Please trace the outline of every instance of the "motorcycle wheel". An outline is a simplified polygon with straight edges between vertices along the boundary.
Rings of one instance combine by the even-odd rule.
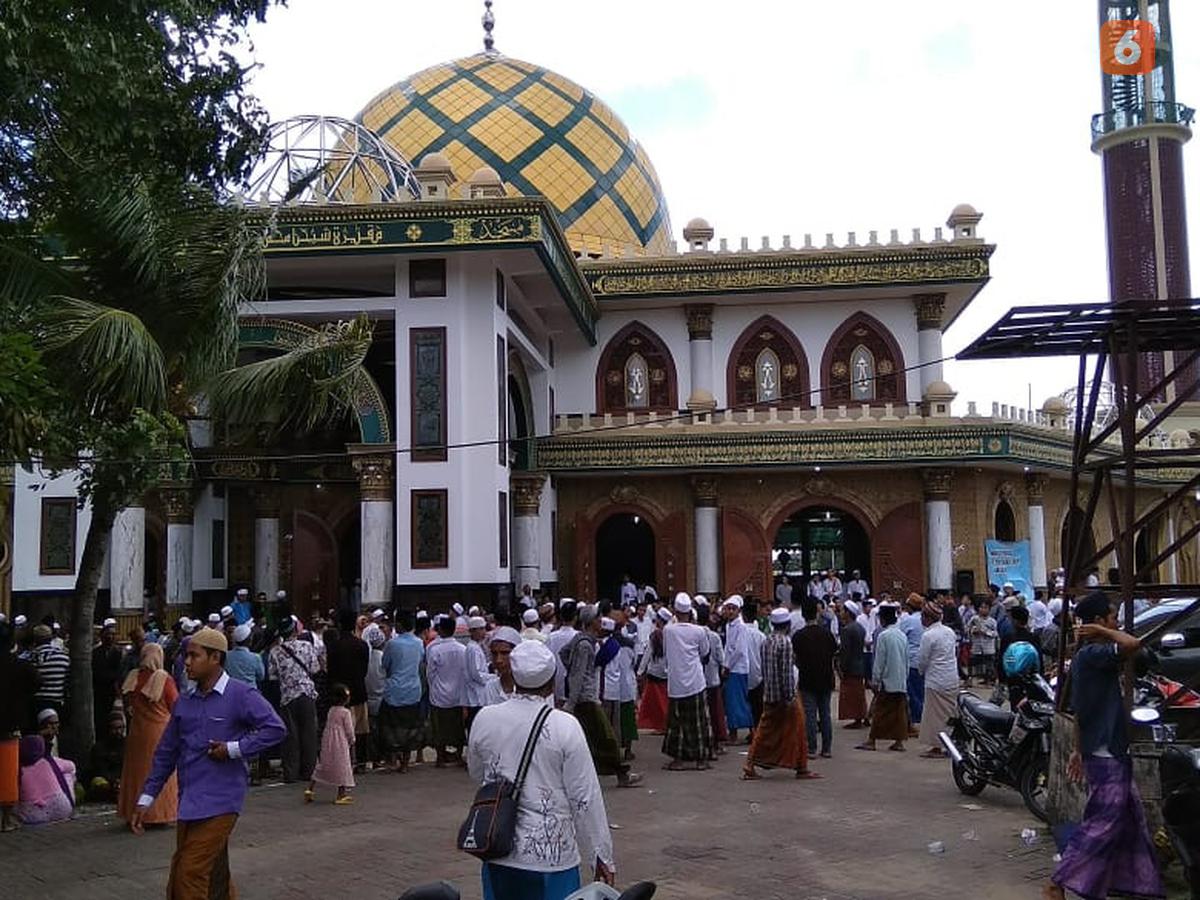
[[[974,775],[969,769],[965,762],[952,762],[952,775],[957,788],[964,796],[978,796],[987,785],[987,781]],[[960,731],[956,731],[953,736],[953,740],[965,758],[976,758],[974,742],[968,739],[965,734]]]
[[[1018,787],[1025,804],[1030,813],[1043,822],[1049,823],[1047,808],[1048,782],[1048,757],[1040,754],[1030,760],[1020,774]]]

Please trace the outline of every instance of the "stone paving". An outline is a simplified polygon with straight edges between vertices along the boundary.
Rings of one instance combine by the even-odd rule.
[[[838,731],[834,759],[815,761],[823,780],[797,783],[788,773],[768,772],[759,783],[738,781],[744,747],[732,748],[711,772],[662,772],[658,738],[643,734],[635,767],[646,774],[645,784],[634,790],[617,790],[607,778],[604,792],[615,844],[620,884],[646,879],[659,883],[659,898],[750,898],[768,900],[868,900],[875,898],[1034,898],[1052,866],[1053,847],[1045,835],[1032,848],[1021,841],[1020,830],[1036,825],[1014,792],[988,788],[979,798],[964,798],[954,789],[947,762],[919,759],[914,741],[907,754],[853,752],[855,732]],[[369,773],[360,777],[355,806],[335,807],[324,797],[311,807],[301,804],[301,785],[269,785],[253,789],[230,846],[239,900],[346,897],[355,900],[394,900],[408,886],[444,878],[457,884],[469,900],[481,897],[477,863],[454,848],[454,834],[473,790],[464,770],[441,771],[427,765],[402,776]],[[109,809],[85,808],[76,821],[0,836],[0,896],[6,900],[137,900],[162,897],[175,834],[167,828],[132,837]],[[931,855],[928,844],[942,841],[945,852]]]

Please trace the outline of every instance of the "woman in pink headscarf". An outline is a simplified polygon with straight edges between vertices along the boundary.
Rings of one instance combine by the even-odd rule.
[[[19,750],[20,760],[20,776],[19,801],[16,808],[16,816],[24,825],[38,825],[67,820],[73,815],[75,767],[72,762],[51,756],[48,743],[40,734],[21,738]]]
[[[128,822],[132,818],[142,787],[150,772],[156,747],[170,719],[172,709],[178,697],[178,691],[174,681],[163,667],[163,653],[161,645],[147,643],[142,647],[139,668],[128,674],[122,686],[125,707],[130,713],[130,728],[126,741],[117,813]],[[152,805],[145,811],[143,822],[150,824],[172,824],[177,818],[178,793],[176,777],[173,773]]]

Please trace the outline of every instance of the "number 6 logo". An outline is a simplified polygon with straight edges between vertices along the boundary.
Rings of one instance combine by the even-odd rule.
[[[1153,71],[1155,52],[1155,37],[1152,23],[1142,20],[1114,20],[1103,24],[1100,32],[1101,66],[1103,72],[1112,75],[1139,75]]]

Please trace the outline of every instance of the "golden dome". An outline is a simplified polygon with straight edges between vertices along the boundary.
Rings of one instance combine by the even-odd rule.
[[[556,210],[569,242],[575,250],[600,255],[606,244],[617,250],[632,250],[635,254],[658,255],[668,253],[671,231],[667,207],[653,164],[613,111],[599,99],[575,83],[547,69],[490,52],[428,68],[396,84],[371,100],[356,118],[409,160],[421,160],[434,151],[447,157],[457,182],[466,183],[481,166],[496,170],[509,195],[544,195]]]

